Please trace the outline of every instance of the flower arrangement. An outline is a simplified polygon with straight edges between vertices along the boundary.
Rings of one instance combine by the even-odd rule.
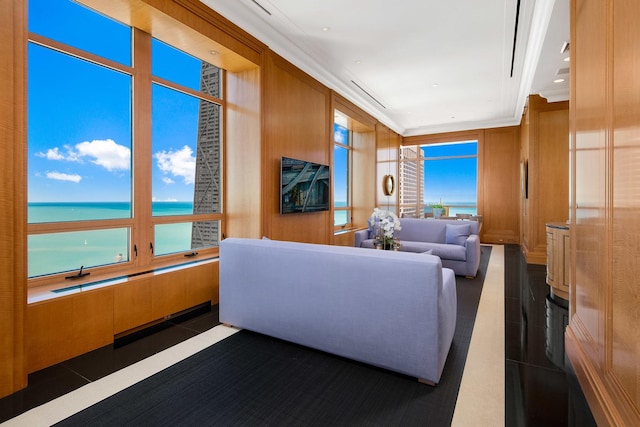
[[[394,235],[395,231],[401,230],[401,225],[397,216],[392,212],[384,210],[375,207],[373,212],[369,219],[369,224],[374,231],[375,238],[380,238],[385,248],[393,246]]]

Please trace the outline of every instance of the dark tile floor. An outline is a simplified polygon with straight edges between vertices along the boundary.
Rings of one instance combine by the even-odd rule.
[[[0,400],[0,423],[85,385],[168,348],[218,325],[218,306],[206,305],[188,314],[161,323],[133,336],[117,340],[115,344],[104,347],[71,359],[29,375],[28,387]]]
[[[526,264],[518,245],[506,245],[505,250],[505,363],[506,427],[561,426],[586,426],[595,425],[571,367],[564,354],[564,332],[568,319],[567,300],[550,295],[550,289],[545,280],[546,266]]]
[[[571,368],[565,359],[563,335],[567,302],[551,300],[545,280],[545,266],[527,265],[517,245],[506,245],[505,250],[505,311],[506,427],[595,426]],[[113,345],[107,346],[29,375],[29,387],[0,400],[0,422],[4,421],[156,353],[207,330],[219,324],[217,307],[206,307],[187,316],[170,320],[145,331],[144,335],[120,339]],[[546,328],[548,316],[551,328]]]

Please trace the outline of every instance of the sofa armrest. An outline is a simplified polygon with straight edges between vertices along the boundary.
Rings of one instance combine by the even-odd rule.
[[[471,277],[475,277],[479,266],[481,250],[480,252],[480,243],[479,236],[475,234],[471,234],[467,239],[465,243],[466,252],[467,276]]]
[[[361,243],[369,238],[369,230],[367,229],[363,229],[361,230],[357,230],[354,234],[354,246],[357,247],[361,247]]]

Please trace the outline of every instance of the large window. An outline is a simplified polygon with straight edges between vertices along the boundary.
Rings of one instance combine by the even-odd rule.
[[[462,214],[477,215],[477,141],[461,141],[463,142],[433,144],[418,146],[401,147],[400,177],[400,194],[401,216],[418,217],[429,216],[431,211],[430,204],[435,203],[442,203],[450,217]]]
[[[31,286],[63,282],[81,268],[104,277],[128,274],[216,253],[222,219],[221,166],[222,149],[221,126],[224,103],[221,98],[223,74],[219,68],[153,38],[149,35],[87,9],[69,0],[29,0],[28,92],[28,273]]]
[[[348,121],[347,117],[338,111],[335,111],[334,136],[333,173],[334,203],[334,228],[339,229],[343,229],[351,226],[350,177],[350,167],[352,146],[351,142],[352,136],[352,132],[348,127]]]

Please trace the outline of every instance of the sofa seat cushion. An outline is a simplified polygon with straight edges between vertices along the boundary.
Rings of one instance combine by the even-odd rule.
[[[400,241],[401,246],[400,250],[404,252],[408,252],[423,253],[429,250],[432,250],[432,254],[443,259],[459,261],[466,261],[466,250],[465,246],[454,245],[450,244],[424,242],[410,241]],[[361,244],[361,248],[374,248],[374,239],[366,239]]]
[[[432,250],[432,255],[438,256],[442,259],[461,261],[466,261],[466,248],[463,246],[446,244],[425,242],[405,241],[401,241],[401,251],[422,253],[429,250]]]

